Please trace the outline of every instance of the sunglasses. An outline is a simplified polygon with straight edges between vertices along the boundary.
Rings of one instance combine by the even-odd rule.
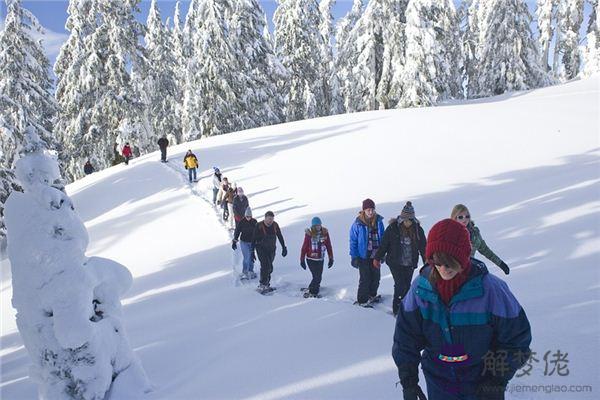
[[[466,219],[470,219],[470,215],[460,215],[456,217],[458,218],[457,219],[461,220]]]
[[[444,267],[447,269],[454,270],[452,271],[457,271],[457,269],[444,264],[434,263],[435,266],[439,268]]]

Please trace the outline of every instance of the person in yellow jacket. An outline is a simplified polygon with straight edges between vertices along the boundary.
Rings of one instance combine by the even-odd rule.
[[[188,170],[189,183],[198,181],[197,180],[196,170],[198,167],[198,162],[197,158],[194,153],[190,150],[188,150],[184,158],[184,163],[185,169]]]

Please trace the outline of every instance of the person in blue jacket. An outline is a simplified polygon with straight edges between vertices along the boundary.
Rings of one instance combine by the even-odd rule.
[[[353,267],[359,269],[359,281],[357,297],[357,303],[362,306],[369,306],[378,299],[377,291],[380,283],[380,263],[374,261],[375,255],[383,237],[384,232],[383,217],[379,215],[375,212],[375,204],[373,200],[369,199],[365,199],[362,204],[362,210],[357,217],[351,227],[349,237],[351,264]]]
[[[397,317],[393,343],[392,355],[397,366],[405,400],[422,400],[426,398],[418,383],[418,364],[422,367],[426,382],[429,400],[502,400],[508,382],[530,357],[531,329],[525,312],[504,281],[489,272],[483,262],[470,257],[471,249],[469,233],[463,225],[453,219],[445,219],[435,224],[430,231],[427,240],[426,257],[428,261],[412,284],[408,294],[403,300]]]

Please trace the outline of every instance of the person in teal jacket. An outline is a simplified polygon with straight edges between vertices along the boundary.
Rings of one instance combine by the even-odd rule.
[[[453,209],[451,213],[451,219],[455,220],[465,226],[469,232],[471,245],[471,257],[474,257],[476,252],[478,251],[485,257],[491,261],[500,268],[507,276],[510,272],[510,270],[506,263],[489,248],[482,236],[478,227],[476,227],[474,222],[471,218],[471,214],[466,206],[462,204],[457,204]]]
[[[374,261],[377,250],[380,246],[384,232],[383,217],[379,215],[375,212],[375,204],[373,200],[369,199],[365,199],[362,204],[362,210],[357,217],[351,227],[349,236],[350,254],[352,260],[351,265],[355,268],[359,269],[359,281],[357,297],[357,303],[362,306],[369,306],[379,298],[377,292],[380,281],[380,264]]]
[[[525,312],[505,282],[493,274],[489,274],[484,263],[470,257],[471,248],[469,234],[463,225],[451,219],[445,219],[435,224],[431,229],[427,239],[426,254],[427,265],[423,267],[401,304],[396,323],[392,352],[402,386],[404,400],[427,400],[419,384],[418,366],[421,365],[426,382],[428,400],[503,400],[506,387],[518,369],[525,365],[531,354],[530,345],[532,338],[530,325]]]

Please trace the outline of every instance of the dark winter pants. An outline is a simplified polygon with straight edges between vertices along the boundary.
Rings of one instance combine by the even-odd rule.
[[[127,166],[131,157],[127,156],[125,158],[124,156],[125,163]]]
[[[397,315],[401,301],[407,293],[410,288],[413,273],[414,269],[410,266],[389,265],[390,270],[394,280],[394,288],[393,309],[393,313]]]
[[[275,249],[266,249],[256,248],[257,253],[261,267],[260,268],[260,284],[267,285],[267,287],[270,283],[271,275],[273,271],[273,263],[275,256]]]
[[[188,168],[188,175],[190,184],[194,179],[195,182],[196,178],[196,168]]]
[[[463,384],[458,383],[448,384],[444,385],[436,379],[434,379],[426,374],[425,375],[427,391],[427,398],[430,400],[483,400],[483,398],[478,396],[474,393],[468,394],[476,388],[465,388]],[[490,395],[490,397],[485,397],[485,400],[504,400],[504,392],[497,392]]]
[[[161,155],[161,160],[162,162],[166,162],[167,158],[167,150],[168,149],[160,147]]]
[[[372,263],[372,259],[361,259],[359,261],[359,273],[360,273],[357,297],[357,301],[362,304],[367,302],[370,297],[376,296],[380,281],[380,269],[373,267]]]
[[[308,267],[312,275],[312,280],[309,286],[309,292],[314,295],[318,294],[320,289],[320,285],[322,278],[324,260],[316,261],[318,260],[312,260],[308,259],[307,262]]]

